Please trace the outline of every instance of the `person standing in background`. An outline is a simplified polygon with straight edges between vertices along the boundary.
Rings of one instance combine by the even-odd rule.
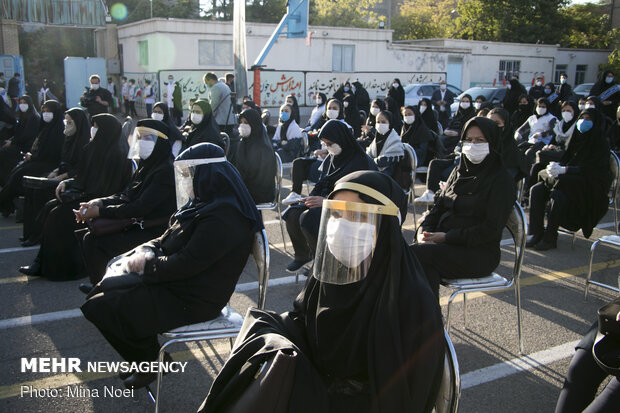
[[[8,85],[8,91],[7,91],[9,98],[11,101],[11,105],[14,110],[17,110],[18,102],[18,98],[20,94],[20,73],[16,72],[13,77],[9,80]]]
[[[147,118],[150,118],[152,113],[153,104],[155,104],[153,87],[151,85],[151,81],[147,79],[148,80],[145,80],[146,85],[144,90],[145,98],[144,102],[145,102]]]
[[[224,82],[219,82],[217,77],[214,72],[209,72],[203,77],[204,82],[210,89],[208,100],[213,112],[213,117],[219,126],[221,132],[227,133],[230,139],[230,149],[227,155],[229,160],[233,163],[239,142],[239,136],[233,136],[233,128],[235,124],[235,115],[233,111],[231,91]]]
[[[182,103],[182,96],[180,87],[178,83],[174,81],[173,75],[172,74],[168,76],[168,82],[166,85],[167,90],[166,97],[166,102],[168,106],[172,119],[176,126],[181,126],[181,119],[183,114]]]
[[[113,103],[113,107],[111,111],[111,113],[116,112],[119,108],[119,103],[117,95],[117,91],[116,86],[111,77],[108,77],[107,81],[108,81],[107,89],[110,93],[112,96]]]
[[[135,84],[135,80],[130,78],[129,83],[128,99],[129,101],[129,116],[135,117],[137,118],[138,116],[135,107],[135,100],[137,96],[138,92],[138,89]]]
[[[124,109],[124,116],[129,116],[129,106],[130,108],[129,99],[129,86],[127,82],[127,78],[124,76],[121,78],[122,86],[121,92]]]

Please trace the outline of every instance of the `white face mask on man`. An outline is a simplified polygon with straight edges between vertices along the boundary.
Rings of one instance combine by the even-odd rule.
[[[490,151],[488,142],[478,143],[464,142],[462,146],[462,154],[471,162],[475,164],[479,164],[489,155]]]

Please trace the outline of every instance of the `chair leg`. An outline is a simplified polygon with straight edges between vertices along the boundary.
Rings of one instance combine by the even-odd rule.
[[[156,391],[155,402],[155,413],[158,413],[159,411],[161,391],[161,385],[163,374],[158,368],[157,379]],[[165,351],[166,348],[171,341],[166,341],[160,348],[158,360],[159,364],[163,363]]]
[[[618,233],[618,220],[617,203],[617,199],[618,198],[614,197],[614,220],[615,228],[614,226],[615,232],[617,235]]]
[[[575,245],[576,237],[576,232],[573,232],[572,239],[571,249],[574,249]]]
[[[592,271],[592,267],[594,251],[599,241],[597,240],[592,244],[591,249],[589,264],[588,272],[585,283],[584,300],[587,301],[588,297],[589,287]]]
[[[467,295],[466,293],[463,293],[463,315],[464,327],[466,330],[467,326],[467,303],[466,299]]]
[[[282,217],[280,203],[277,204],[278,216],[279,218],[281,231],[284,249],[285,252],[289,252],[287,250],[285,235],[284,227],[284,223]]]
[[[459,294],[459,290],[456,290],[450,295],[448,303],[446,319],[446,329],[449,334],[451,325],[450,318],[451,310],[451,306],[455,297]]]
[[[519,350],[521,355],[524,355],[524,350],[522,334],[522,320],[521,307],[520,284],[520,280],[517,278],[514,285],[515,289],[515,295],[517,310],[518,337]]]

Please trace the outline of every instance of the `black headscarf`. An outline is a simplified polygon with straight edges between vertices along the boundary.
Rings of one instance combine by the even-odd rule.
[[[573,118],[570,122],[564,122],[564,121],[563,118],[559,119],[563,122],[562,128],[562,132],[566,133],[570,128],[573,124],[575,124],[577,120],[579,115],[579,111],[578,106],[575,102],[568,100],[562,104],[562,108],[565,106],[570,106],[573,110],[574,115]]]
[[[326,104],[327,102],[327,95],[321,92],[318,92],[318,94],[321,98],[321,102],[320,104],[316,104],[316,101],[315,103],[316,107],[321,107],[321,106]]]
[[[541,97],[536,100],[536,107],[534,110],[534,115],[538,118],[539,118],[546,115],[551,113],[550,110],[550,106],[551,106],[547,98]],[[546,110],[545,114],[541,115],[539,115],[537,110],[536,109],[540,103],[544,104],[547,110]]]
[[[17,118],[17,124],[15,127],[14,136],[11,143],[20,151],[25,153],[30,151],[33,143],[38,133],[40,122],[40,118],[39,114],[34,107],[32,99],[28,95],[23,95],[19,99],[26,101],[28,105],[28,110],[24,112],[19,111]]]
[[[394,126],[393,122],[392,113],[386,110],[387,111],[382,111],[376,116],[382,115],[388,120],[389,128],[386,134],[382,135],[375,128],[375,137],[374,137],[376,144],[377,152],[377,156],[382,152],[383,147],[386,142],[388,137],[391,133]]]
[[[65,136],[64,135],[63,111],[60,103],[54,100],[48,100],[43,103],[42,107],[46,108],[53,113],[53,119],[48,123],[43,121],[43,117],[41,117],[38,135],[33,144],[31,152],[32,154],[31,160],[45,162],[56,165],[60,164],[60,157]]]
[[[509,82],[511,87],[507,91],[504,97],[503,102],[503,107],[511,113],[517,110],[521,96],[522,95],[526,95],[526,91],[517,78],[511,78]]]
[[[403,123],[403,126],[401,134],[401,141],[410,145],[415,148],[424,143],[431,141],[433,137],[431,132],[423,120],[417,108],[412,106],[407,106],[403,109],[408,109],[414,112],[415,119],[412,124]]]
[[[612,87],[616,85],[616,80],[614,75],[614,82],[607,84],[605,80],[609,74],[615,75],[612,70],[605,70],[597,81],[592,87],[590,93],[595,96],[600,96],[603,92]],[[610,97],[617,97],[620,93],[616,93]]]
[[[398,106],[395,110],[400,111],[400,109],[405,103],[405,93],[400,80],[397,78],[393,80],[393,81],[389,88],[387,95],[388,98],[393,98],[396,102]],[[396,83],[399,85],[395,88],[392,84]],[[394,111],[393,110],[390,104],[390,110]]]
[[[422,119],[428,128],[436,133],[439,131],[438,127],[437,122],[431,101],[427,98],[422,98],[418,104],[418,110],[421,114]],[[424,102],[427,107],[423,114],[419,110],[419,106]]]
[[[449,124],[448,128],[454,130],[462,130],[463,126],[472,118],[476,115],[476,111],[473,105],[474,100],[472,98],[469,94],[464,94],[461,98],[461,102],[464,97],[468,97],[470,102],[470,108],[464,109],[460,106],[460,102],[457,110]]]
[[[370,108],[371,110],[374,104],[375,104],[379,107],[380,111],[385,111],[386,109],[385,102],[380,99],[376,99],[371,102]],[[376,120],[376,115],[371,114],[369,110],[368,115],[366,122],[367,127],[374,127]]]
[[[367,114],[369,110],[370,100],[369,95],[367,91],[364,87],[359,81],[355,81],[352,85],[355,89],[355,95],[357,103],[358,108],[365,111]]]
[[[339,112],[338,115],[337,120],[343,120],[345,116],[345,113],[344,108],[341,101],[335,98],[330,98],[327,102],[322,116],[325,122],[329,121],[330,120],[327,116],[327,112],[329,105],[333,102],[337,104],[339,108]]]
[[[444,350],[443,327],[440,308],[426,280],[420,264],[405,243],[397,216],[381,216],[375,250],[367,277],[356,283],[345,285],[333,285],[322,283],[312,276],[295,302],[295,309],[305,330],[314,366],[330,381],[341,379],[368,379],[371,402],[370,410],[380,412],[431,411],[436,399],[439,381],[443,372]],[[351,182],[367,186],[390,198],[399,208],[403,217],[406,212],[406,196],[398,184],[385,174],[371,171],[359,171],[347,175],[337,182]],[[377,200],[361,195],[364,201],[377,204]]]
[[[75,107],[65,112],[74,122],[76,130],[72,136],[66,136],[63,145],[61,153],[61,161],[58,169],[59,175],[66,172],[71,176],[77,173],[76,169],[82,157],[83,149],[90,139],[90,124],[86,112],[80,108]]]
[[[510,125],[513,133],[526,122],[529,117],[533,114],[533,107],[532,102],[528,95],[524,94],[520,94],[517,101],[517,106],[515,110],[511,114],[511,121]],[[527,101],[527,104],[522,105],[520,102],[524,97]]]
[[[289,104],[292,110],[291,117],[299,126],[300,122],[300,114],[298,102],[295,96],[293,95],[286,95],[286,100],[292,99],[293,103],[292,105]]]
[[[194,102],[194,105],[198,105],[201,109],[203,113],[203,119],[198,125],[194,125],[191,121],[191,128],[185,142],[184,141],[183,149],[199,143],[206,142],[214,143],[223,148],[224,148],[224,143],[220,135],[220,131],[215,119],[213,119],[211,106],[207,100],[199,99]]]
[[[250,193],[255,203],[262,203],[272,201],[274,197],[274,179],[276,172],[275,155],[265,129],[262,123],[260,114],[255,109],[246,109],[239,116],[240,120],[245,119],[251,127],[251,131],[249,137],[241,137],[236,156],[233,163],[238,170]]]
[[[238,210],[242,216],[252,223],[252,233],[264,229],[261,216],[256,207],[252,198],[249,193],[238,172],[231,163],[226,161],[206,164],[196,166],[193,182],[195,197],[175,213],[175,217],[180,221],[192,219],[197,220],[207,217],[219,208],[234,209]],[[216,145],[208,143],[200,143],[189,148],[182,152],[175,160],[221,158],[225,156],[224,151]]]
[[[521,156],[515,140],[513,136],[513,133],[510,127],[510,116],[507,110],[502,108],[494,108],[489,112],[488,116],[493,115],[499,116],[503,121],[504,127],[499,129],[501,137],[500,142],[500,151],[502,155],[502,160],[505,167],[507,168],[521,170]],[[523,171],[521,172],[525,173],[528,171]]]
[[[181,132],[175,124],[170,115],[168,107],[166,103],[162,102],[158,102],[154,104],[153,109],[158,108],[162,110],[164,116],[162,121],[168,126],[169,135],[168,136],[171,141],[174,142],[178,140],[183,141],[184,138]]]
[[[353,129],[355,137],[359,137],[361,133],[361,121],[358,107],[356,101],[355,96],[349,94],[344,100],[347,106],[344,110],[344,119]]]
[[[112,114],[100,114],[93,116],[92,121],[97,124],[98,129],[93,139],[82,148],[83,154],[78,165],[76,180],[77,186],[84,192],[92,198],[108,196],[121,191],[127,183],[131,175],[131,163],[121,148],[120,142],[122,138],[120,122]],[[71,116],[70,112],[81,109],[74,108],[67,112]]]
[[[500,130],[494,121],[483,117],[474,117],[467,122],[463,128],[461,134],[461,142],[466,136],[467,130],[472,126],[477,126],[482,130],[483,134],[488,141],[490,153],[481,163],[477,164],[472,163],[466,156],[462,156],[458,168],[460,177],[467,179],[468,177],[482,173],[491,174],[495,172],[502,164],[502,138],[500,134]],[[457,187],[455,191],[458,195],[459,180],[457,180],[455,186]]]
[[[385,101],[387,106],[386,110],[388,110],[392,115],[392,128],[396,130],[399,134],[402,127],[403,122],[401,114],[401,109],[402,105],[399,104],[395,99],[391,97],[387,97]]]

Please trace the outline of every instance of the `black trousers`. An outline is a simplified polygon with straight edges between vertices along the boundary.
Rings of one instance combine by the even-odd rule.
[[[427,189],[436,193],[439,189],[439,184],[441,180],[446,181],[455,167],[454,160],[450,159],[433,159],[429,164],[427,176]]]
[[[558,236],[557,232],[560,226],[564,214],[568,207],[568,199],[564,193],[557,189],[550,190],[543,182],[539,182],[530,189],[530,208],[529,235],[540,235],[544,232],[544,240],[548,242],[555,242]],[[544,217],[546,208],[549,202],[549,210],[546,230],[544,226]]]
[[[293,246],[295,259],[301,261],[307,261],[311,259],[315,253],[321,216],[322,208],[318,208],[304,209],[300,207],[293,207],[288,209],[284,217],[288,233],[291,239]]]
[[[47,162],[25,161],[13,169],[5,185],[0,191],[0,210],[7,212],[12,212],[14,208],[13,205],[13,200],[17,197],[24,194],[24,189],[22,185],[23,176],[40,176],[48,174],[57,166],[52,163]]]
[[[103,278],[107,264],[111,259],[163,234],[167,227],[165,226],[158,226],[142,230],[136,227],[129,230],[118,233],[101,236],[95,236],[88,231],[81,233],[83,238],[82,247],[87,272],[93,285],[99,282]]]
[[[298,193],[296,194],[301,194],[303,189],[303,183],[309,176],[312,165],[316,162],[316,158],[298,158],[293,161],[291,174],[292,176],[292,191]]]

